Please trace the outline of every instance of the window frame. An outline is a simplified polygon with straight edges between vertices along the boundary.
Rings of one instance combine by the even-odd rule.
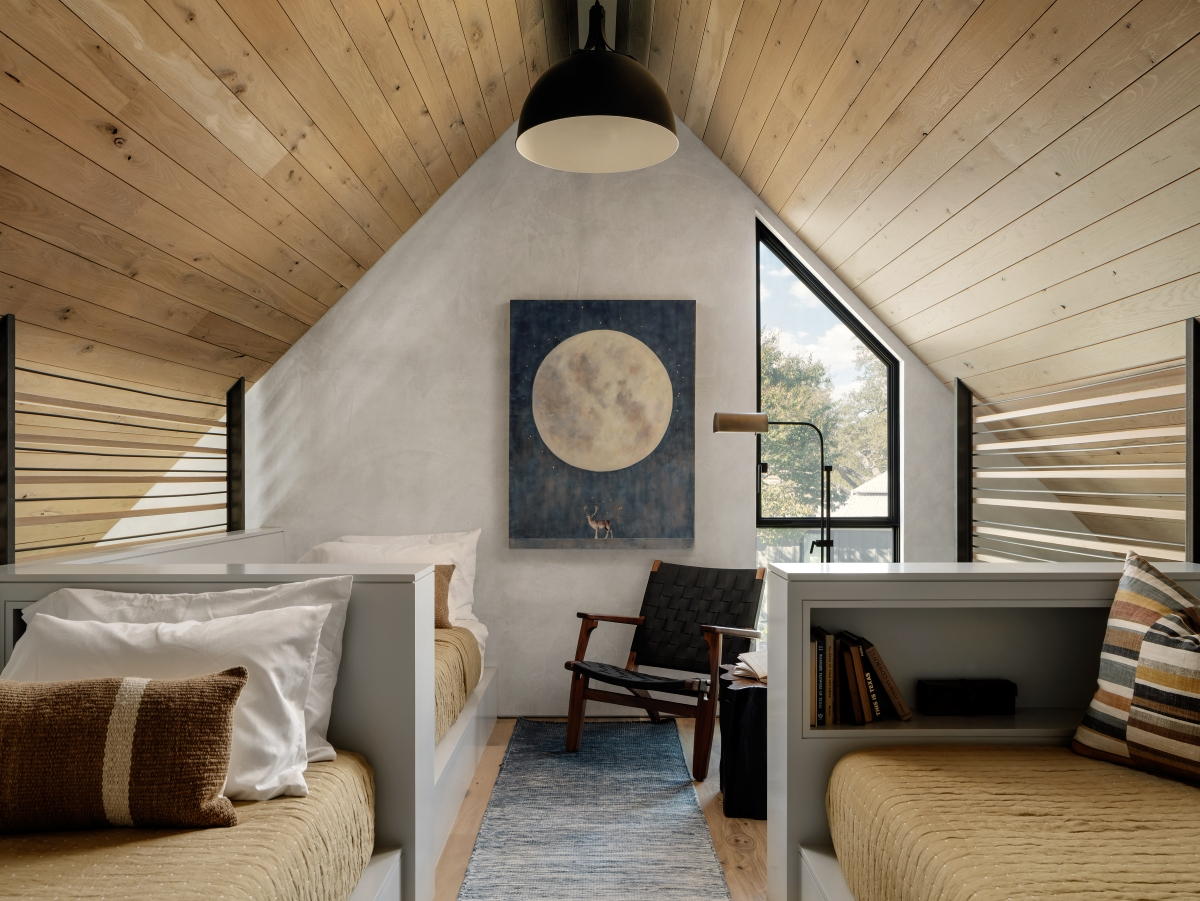
[[[884,517],[840,517],[830,516],[830,530],[857,529],[891,529],[893,537],[892,561],[899,562],[900,545],[899,360],[845,305],[778,236],[760,220],[756,220],[755,263],[756,295],[756,409],[762,409],[761,300],[761,249],[764,244],[826,307],[857,338],[884,363],[887,371],[888,499],[888,515]],[[762,511],[762,435],[756,435],[757,476],[756,507],[756,528],[820,528],[820,517],[764,517]]]

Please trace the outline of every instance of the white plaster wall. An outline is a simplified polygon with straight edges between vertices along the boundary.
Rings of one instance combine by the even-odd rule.
[[[694,550],[658,553],[673,561],[727,567],[755,565],[754,442],[750,435],[712,435],[709,424],[717,410],[752,410],[756,402],[755,214],[788,238],[783,224],[680,122],[681,149],[670,161],[646,171],[602,177],[563,173],[537,167],[517,155],[511,128],[365,276],[248,392],[248,523],[284,527],[293,559],[315,544],[347,533],[388,535],[482,528],[474,608],[489,628],[488,666],[499,666],[501,714],[564,715],[569,681],[562,663],[573,655],[578,631],[577,610],[636,615],[654,551],[509,550],[507,542],[508,305],[510,299],[693,299],[697,300],[696,521]],[[952,396],[793,235],[789,241],[903,360],[903,557],[910,560],[953,560]],[[623,663],[631,636],[630,627],[606,626],[593,633],[593,657]]]

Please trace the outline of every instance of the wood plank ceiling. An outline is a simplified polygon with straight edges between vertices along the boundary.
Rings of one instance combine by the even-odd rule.
[[[564,0],[0,0],[0,269],[4,308],[19,318],[18,354],[30,363],[202,397],[219,397],[237,376],[258,379],[513,122],[534,79],[569,49]],[[980,397],[991,398],[1158,364],[1183,353],[1182,319],[1200,310],[1200,2],[1191,0],[655,0],[649,64],[683,121],[946,381],[962,375]]]

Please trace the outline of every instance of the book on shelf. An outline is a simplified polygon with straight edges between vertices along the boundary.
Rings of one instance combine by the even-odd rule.
[[[857,725],[861,725],[865,722],[861,700],[855,681],[851,647],[843,641],[840,641],[842,650],[840,679],[843,685],[844,694],[847,699],[849,717],[845,716],[847,711],[843,711],[843,722],[847,724],[852,722]]]
[[[831,723],[827,716],[828,706],[828,658],[826,637],[830,634],[825,630],[819,627],[813,627],[811,634],[812,641],[815,646],[815,664],[816,668],[815,689],[815,721],[817,726],[824,726]]]
[[[862,712],[863,719],[865,723],[873,722],[876,717],[868,690],[862,659],[861,649],[850,632],[842,634],[848,646],[852,676],[851,677],[852,684],[856,687]]]
[[[817,723],[817,642],[814,638],[810,643],[810,677],[809,681],[810,691],[810,702],[809,706],[810,716],[810,726],[815,727]]]
[[[910,720],[913,715],[875,646],[864,638],[859,637],[861,647],[874,675],[877,686],[882,688],[896,716],[902,721]]]

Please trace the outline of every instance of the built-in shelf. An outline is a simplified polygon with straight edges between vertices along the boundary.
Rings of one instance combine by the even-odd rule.
[[[841,740],[859,737],[878,743],[880,732],[919,732],[923,738],[933,737],[956,738],[983,738],[987,737],[1064,739],[1072,736],[1082,719],[1084,708],[1076,707],[1019,708],[1015,715],[970,717],[926,716],[916,713],[907,721],[889,719],[862,725],[840,725],[805,728],[804,738],[835,738]]]

